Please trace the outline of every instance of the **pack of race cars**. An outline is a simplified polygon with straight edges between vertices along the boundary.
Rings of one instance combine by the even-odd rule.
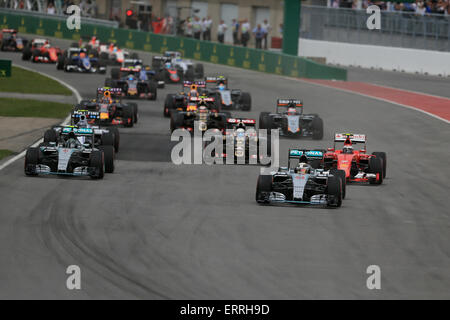
[[[0,50],[21,51],[23,60],[46,63],[55,63],[58,70],[70,72],[106,74],[108,65],[110,70],[103,87],[97,88],[95,99],[83,100],[72,108],[71,125],[54,127],[46,132],[42,143],[36,148],[28,148],[25,158],[25,175],[30,176],[41,175],[88,176],[94,179],[102,179],[105,173],[113,173],[115,169],[115,157],[120,148],[120,133],[118,127],[131,128],[137,124],[139,117],[138,104],[129,99],[158,100],[157,91],[167,84],[177,84],[182,86],[182,90],[169,93],[163,99],[163,116],[169,118],[169,131],[182,130],[204,133],[211,129],[222,134],[223,144],[222,152],[210,154],[212,158],[227,159],[226,163],[271,165],[263,159],[271,156],[273,130],[277,131],[279,136],[288,138],[322,140],[324,136],[324,122],[318,114],[308,114],[303,112],[304,107],[302,99],[278,98],[274,112],[260,112],[259,120],[231,115],[236,111],[250,111],[252,107],[251,94],[241,89],[229,88],[227,78],[221,75],[204,76],[204,66],[182,58],[180,53],[169,51],[161,56],[153,56],[151,65],[145,65],[136,53],[130,53],[115,46],[101,43],[94,37],[86,42],[73,43],[66,51],[53,46],[45,39],[35,39],[28,41],[17,36],[17,31],[4,29],[0,37]],[[257,179],[255,200],[259,204],[319,205],[329,207],[340,207],[346,197],[348,183],[381,184],[386,176],[386,153],[379,151],[368,153],[366,147],[367,137],[363,134],[335,133],[333,146],[326,149],[314,149],[296,148],[289,150],[287,166],[269,169]],[[267,130],[267,134],[260,136],[261,129]]]

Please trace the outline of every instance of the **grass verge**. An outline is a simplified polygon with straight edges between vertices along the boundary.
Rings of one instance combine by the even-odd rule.
[[[13,152],[12,151],[0,149],[0,160],[1,160],[13,154]]]
[[[30,117],[49,118],[53,118],[62,119],[66,117],[73,107],[69,104],[42,101],[25,99],[7,98],[0,98],[0,116],[7,117]]]
[[[57,94],[70,96],[73,93],[67,88],[56,81],[40,74],[14,66],[12,68],[12,76],[9,78],[0,78],[0,92],[12,92],[34,94]]]

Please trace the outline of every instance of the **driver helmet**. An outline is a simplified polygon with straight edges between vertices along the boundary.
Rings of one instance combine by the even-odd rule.
[[[246,127],[244,123],[240,122],[239,122],[236,127],[237,127],[238,131],[240,129],[245,130]]]
[[[311,167],[308,163],[302,162],[301,161],[295,169],[295,173],[308,174],[311,172]]]
[[[206,113],[208,110],[208,108],[206,107],[207,106],[201,105],[198,107],[198,111],[201,113]]]
[[[128,81],[132,81],[135,80],[134,76],[131,74],[130,74],[127,79]]]
[[[223,81],[219,81],[218,85],[218,89],[221,90],[225,90],[226,88],[225,82]]]
[[[165,64],[165,68],[170,69],[171,67],[171,63],[170,62],[166,62]]]
[[[77,148],[77,147],[79,143],[74,133],[73,132],[69,133],[69,134],[64,146],[65,148],[69,148],[72,149]]]
[[[86,53],[85,52],[81,52],[80,54],[80,58],[82,58],[82,59],[86,57]]]
[[[287,111],[287,114],[290,115],[296,115],[297,113],[297,109],[294,107],[289,107]]]
[[[343,149],[343,153],[346,154],[352,154],[353,152],[353,146],[351,145],[344,145]]]

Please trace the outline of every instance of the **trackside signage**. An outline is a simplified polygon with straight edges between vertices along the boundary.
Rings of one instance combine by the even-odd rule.
[[[9,60],[0,60],[0,77],[11,77],[11,61]]]
[[[300,57],[263,50],[233,46],[206,41],[150,33],[141,31],[108,27],[83,23],[80,29],[68,29],[63,21],[42,18],[30,16],[24,17],[15,14],[2,12],[0,8],[0,28],[10,28],[17,29],[19,33],[26,33],[68,39],[76,41],[94,36],[102,42],[115,42],[118,46],[130,49],[162,53],[166,51],[180,51],[184,57],[197,60],[275,74],[292,77],[300,77],[318,79],[327,79],[346,80],[347,74],[345,69],[325,65]]]

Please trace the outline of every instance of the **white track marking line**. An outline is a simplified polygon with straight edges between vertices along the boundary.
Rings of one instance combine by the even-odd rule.
[[[79,92],[73,87],[65,82],[64,81],[52,76],[39,71],[34,70],[30,68],[19,65],[13,64],[14,66],[19,67],[26,70],[37,73],[44,76],[56,81],[67,88],[72,91],[75,96],[77,100],[77,102],[81,102],[82,98]],[[16,161],[24,157],[26,153],[26,149],[24,151],[8,160],[4,163],[0,165],[0,171],[2,170]],[[67,125],[70,121],[70,116],[66,117],[60,125]],[[44,142],[42,138],[36,142],[32,145],[29,147],[37,147],[40,143]]]
[[[436,115],[421,109],[389,100],[357,92],[350,90],[326,85],[313,82],[311,82],[296,78],[288,78],[284,78],[294,80],[308,84],[334,89],[340,91],[357,95],[376,100],[389,103],[395,105],[426,114],[434,118],[442,121],[448,124],[450,124],[449,120],[442,118]],[[406,91],[417,94],[422,94],[422,93],[410,91],[402,89],[395,89],[400,90]],[[396,88],[385,87],[390,89],[394,89]],[[439,97],[439,98],[447,99],[443,97]],[[428,94],[423,94],[426,95]],[[434,96],[437,97],[439,96]]]

